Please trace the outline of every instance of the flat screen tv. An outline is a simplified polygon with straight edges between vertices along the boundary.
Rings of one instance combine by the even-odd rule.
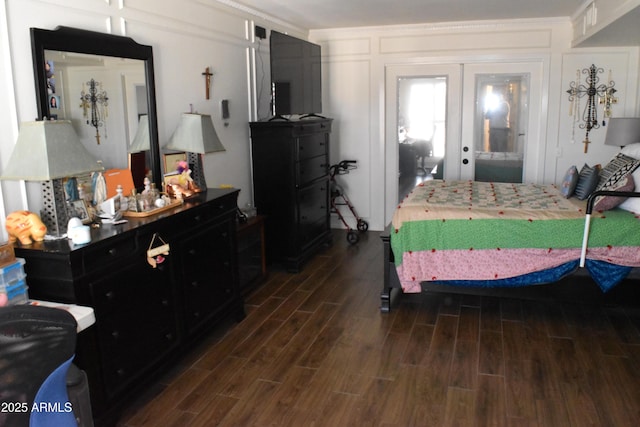
[[[316,44],[306,41],[275,31],[270,32],[270,63],[272,91],[273,113],[276,117],[291,115],[316,115],[322,112],[321,85],[321,47]]]

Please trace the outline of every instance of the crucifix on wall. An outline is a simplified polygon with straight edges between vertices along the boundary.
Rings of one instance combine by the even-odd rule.
[[[213,75],[210,71],[210,67],[206,67],[205,71],[201,74],[205,76],[206,99],[210,99],[211,75],[212,76]]]
[[[579,124],[579,129],[586,129],[586,135],[583,141],[584,145],[584,153],[588,153],[589,135],[592,129],[598,129],[601,125],[605,127],[607,119],[611,117],[612,105],[617,103],[615,83],[612,79],[612,74],[610,69],[607,83],[600,83],[600,78],[597,76],[605,71],[601,68],[599,68],[592,64],[589,68],[576,71],[576,80],[570,83],[570,88],[566,91],[569,95],[569,114],[575,119],[573,120],[574,132],[576,123],[583,122]],[[597,109],[598,105],[603,105],[603,115],[601,122],[598,118],[598,113]],[[586,104],[581,112],[580,99],[586,96]],[[579,78],[582,72],[586,76],[584,84]]]

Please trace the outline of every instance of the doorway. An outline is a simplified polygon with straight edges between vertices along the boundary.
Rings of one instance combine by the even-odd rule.
[[[404,169],[413,159],[412,155],[403,152],[409,147],[401,147],[404,141],[411,143],[414,138],[431,142],[432,154],[425,163],[427,170],[434,161],[436,166],[430,170],[431,177],[453,180],[478,180],[520,182],[538,182],[544,154],[544,144],[528,143],[540,140],[545,124],[541,120],[543,85],[548,84],[543,77],[544,61],[537,62],[391,65],[386,69],[385,192],[385,220],[389,222],[397,204],[412,187],[400,178]],[[421,170],[421,159],[417,157],[415,181],[430,175]],[[427,100],[412,101],[421,94]]]
[[[398,141],[399,165],[398,182],[400,199],[422,181],[430,179],[441,179],[443,175],[442,165],[445,153],[447,76],[435,76],[431,77],[403,77],[398,80]]]
[[[529,74],[478,74],[476,78],[476,110],[474,114],[474,158],[473,179],[477,181],[523,183],[524,152],[528,113],[528,90]]]
[[[397,204],[420,180],[434,178],[448,178],[450,174],[459,173],[458,162],[447,160],[458,156],[459,144],[449,141],[460,141],[461,97],[461,64],[419,64],[417,65],[396,65],[387,67],[385,94],[386,113],[385,134],[385,221],[389,221]],[[420,143],[428,148],[421,150]],[[419,146],[413,146],[417,141]],[[424,157],[418,154],[425,153]]]

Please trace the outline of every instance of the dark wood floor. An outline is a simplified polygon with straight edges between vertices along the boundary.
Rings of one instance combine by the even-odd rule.
[[[604,296],[578,280],[571,287],[550,299],[548,290],[508,290],[505,295],[454,293],[440,289],[416,295],[402,295],[394,304],[391,314],[382,314],[378,311],[382,277],[382,251],[377,232],[365,233],[358,244],[349,248],[342,232],[337,230],[334,245],[309,263],[299,275],[272,271],[269,280],[247,299],[247,317],[240,324],[230,323],[219,328],[181,363],[132,404],[120,421],[120,426],[572,426],[637,426],[640,421],[640,300],[633,288]]]

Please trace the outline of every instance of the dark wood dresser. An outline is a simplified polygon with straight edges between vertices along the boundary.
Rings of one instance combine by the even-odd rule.
[[[143,385],[161,370],[168,367],[205,332],[228,316],[234,316],[238,321],[244,317],[244,307],[239,288],[236,246],[235,215],[239,189],[209,189],[174,209],[144,218],[130,218],[126,224],[104,226],[92,230],[92,243],[74,246],[69,240],[39,242],[27,247],[15,247],[16,255],[26,260],[25,270],[30,298],[84,305],[94,307],[96,324],[79,334],[75,363],[87,372],[94,416],[98,424],[111,424],[117,417],[119,408],[138,393]],[[154,269],[148,261],[148,250],[163,243],[170,245],[168,253]]]
[[[266,251],[268,263],[280,265],[290,271],[298,271],[303,263],[318,251],[321,246],[331,242],[329,191],[329,148],[332,119],[311,118],[293,121],[277,120],[250,123],[251,128],[254,198],[258,213],[266,217]]]

